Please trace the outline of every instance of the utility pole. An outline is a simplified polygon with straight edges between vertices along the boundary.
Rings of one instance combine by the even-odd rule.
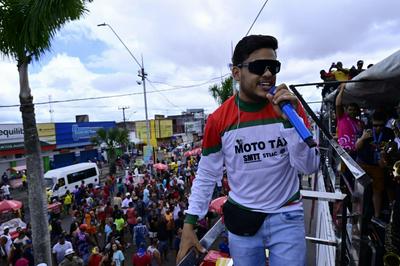
[[[52,96],[50,95],[48,95],[49,103],[49,107],[50,119],[50,123],[53,123],[54,121],[53,116],[54,110],[53,110],[51,102],[52,102]]]
[[[146,124],[146,140],[147,150],[148,154],[152,154],[152,149],[150,141],[150,124],[148,118],[147,102],[146,91],[146,84],[145,82],[147,74],[144,69],[143,56],[142,57],[142,63],[139,62],[130,50],[125,44],[113,28],[109,24],[105,23],[101,23],[101,24],[96,25],[100,27],[103,26],[107,26],[113,33],[118,39],[128,52],[140,68],[138,75],[140,77],[141,77],[143,87],[144,97],[145,112]]]
[[[141,77],[143,87],[144,95],[144,104],[145,110],[146,128],[146,133],[147,131],[146,137],[147,147],[149,148],[151,144],[150,143],[150,124],[148,118],[147,99],[146,88],[146,84],[145,79],[146,81],[147,72],[146,74],[144,68],[143,55],[141,59],[142,59],[141,70],[138,71],[138,76]]]
[[[124,107],[120,107],[117,109],[122,110],[123,114],[123,120],[125,130],[127,128],[126,125],[125,110],[131,108],[128,106],[122,106]]]

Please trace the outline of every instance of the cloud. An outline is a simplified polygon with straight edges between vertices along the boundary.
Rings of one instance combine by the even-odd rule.
[[[88,5],[89,12],[83,19],[68,24],[57,34],[52,52],[45,55],[44,60],[31,66],[30,78],[32,91],[35,101],[47,102],[50,94],[53,100],[59,100],[131,93],[136,95],[109,99],[36,106],[37,120],[43,122],[50,121],[49,109],[53,108],[55,121],[73,121],[76,114],[89,114],[91,120],[122,120],[122,111],[117,107],[130,106],[127,112],[132,120],[144,119],[144,102],[142,85],[137,84],[139,67],[125,48],[108,27],[97,27],[98,23],[108,22],[140,63],[142,54],[147,77],[153,83],[147,82],[148,111],[150,119],[156,114],[177,114],[188,108],[204,107],[209,112],[218,107],[207,88],[214,83],[220,83],[220,77],[229,72],[227,65],[230,61],[232,48],[246,33],[263,3],[257,0],[242,1],[238,0],[170,1],[133,1],[114,0],[111,6],[107,0],[98,0]],[[342,61],[345,67],[350,67],[360,58],[367,64],[379,61],[399,48],[400,34],[399,1],[383,0],[378,2],[370,0],[358,1],[339,0],[335,1],[303,1],[288,0],[284,1],[269,1],[252,29],[250,34],[271,34],[279,39],[278,56],[283,65],[278,80],[289,84],[319,81],[319,69],[329,69],[331,62]],[[18,103],[19,83],[15,64],[5,60],[0,62],[1,97],[3,104]],[[21,121],[18,108],[0,108],[0,121]],[[320,100],[320,91],[314,87],[305,87],[300,91],[308,101]],[[196,87],[182,88],[189,85],[205,83]]]

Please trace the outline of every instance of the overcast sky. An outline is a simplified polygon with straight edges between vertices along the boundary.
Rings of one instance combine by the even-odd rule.
[[[30,66],[30,84],[35,102],[45,102],[49,100],[62,100],[134,93],[135,95],[117,98],[52,104],[54,122],[74,121],[77,114],[88,114],[91,121],[122,121],[122,107],[127,105],[126,116],[128,120],[141,120],[145,118],[144,110],[143,87],[136,82],[141,79],[136,75],[139,68],[133,59],[109,28],[96,25],[105,22],[112,26],[138,60],[143,56],[145,68],[151,83],[147,82],[148,118],[153,118],[155,114],[175,115],[189,108],[204,108],[208,114],[218,106],[208,91],[209,85],[221,82],[221,76],[227,76],[232,47],[245,35],[265,0],[152,0],[129,1],[125,0],[97,0],[88,5],[89,12],[81,20],[67,24],[54,38],[52,51]],[[400,0],[360,0],[356,1],[342,0],[309,0],[305,1],[287,0],[269,0],[250,33],[275,35],[279,42],[278,57],[283,66],[278,76],[278,83],[292,84],[319,81],[319,70],[328,68],[332,62],[341,61],[348,69],[360,59],[365,60],[365,65],[379,61],[400,49]],[[6,58],[0,58],[0,105],[18,104],[19,83],[16,63]],[[0,123],[21,123],[21,115],[18,108],[0,108]],[[36,105],[36,122],[50,122],[50,105]],[[314,87],[307,87],[300,90],[307,101],[321,101],[321,90]],[[311,108],[318,109],[314,103]]]

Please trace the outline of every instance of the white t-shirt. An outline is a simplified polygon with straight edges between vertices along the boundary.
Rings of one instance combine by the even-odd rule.
[[[11,187],[7,184],[4,184],[1,188],[3,191],[4,195],[10,195],[9,187]]]
[[[125,198],[122,202],[121,206],[124,214],[126,214],[127,210],[128,206],[129,208],[129,203],[133,201],[132,200],[131,198]]]
[[[67,249],[71,249],[73,248],[71,242],[67,241],[65,241],[65,242],[62,246],[60,243],[56,243],[53,247],[52,252],[54,254],[56,254],[57,262],[58,263],[59,263],[64,259],[65,253]]]

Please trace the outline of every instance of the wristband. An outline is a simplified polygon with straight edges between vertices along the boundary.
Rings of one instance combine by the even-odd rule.
[[[198,217],[197,215],[187,214],[186,214],[184,222],[190,224],[195,225],[197,223]]]

